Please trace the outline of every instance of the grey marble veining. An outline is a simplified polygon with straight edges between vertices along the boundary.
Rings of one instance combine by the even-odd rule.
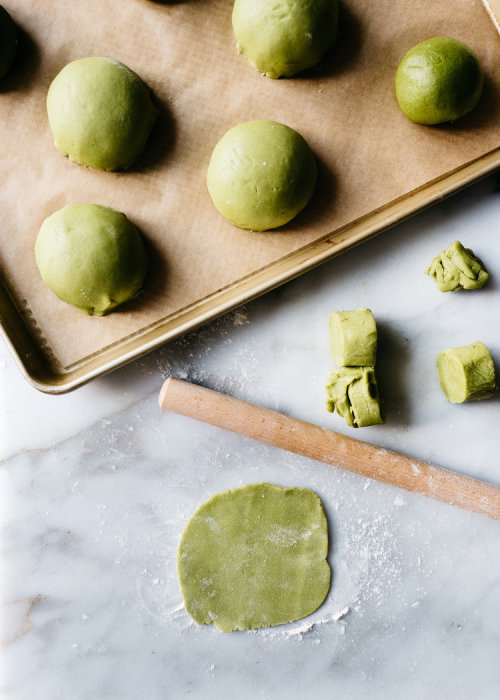
[[[277,698],[346,697],[356,699],[497,699],[500,692],[500,527],[499,523],[162,411],[156,401],[163,378],[172,374],[500,485],[500,397],[459,407],[446,403],[436,378],[434,359],[441,349],[482,339],[500,367],[500,197],[494,176],[216,322],[72,394],[59,397],[43,396],[25,384],[3,345],[0,350],[2,457],[0,484],[2,509],[0,697],[18,700]],[[332,589],[324,605],[312,616],[288,625],[253,632],[222,634],[210,626],[196,627],[183,608],[174,562],[180,534],[195,507],[219,490],[259,481],[313,488],[326,508],[331,538]],[[379,375],[388,415],[388,424],[354,432],[324,409],[324,384],[331,366],[327,324],[329,311],[365,306],[373,308],[380,334]],[[478,292],[441,294],[423,272],[433,255],[457,238],[483,258],[492,276],[487,286]]]

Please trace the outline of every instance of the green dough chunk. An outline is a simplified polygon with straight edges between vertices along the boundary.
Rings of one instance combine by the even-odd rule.
[[[330,569],[326,559],[328,548],[327,521],[319,498],[313,491],[301,488],[282,488],[262,482],[216,494],[195,512],[183,533],[178,552],[178,570],[183,597],[187,611],[198,624],[214,623],[220,631],[246,630],[286,623],[308,615],[320,606],[328,593],[330,582]]]
[[[57,149],[76,163],[99,169],[111,171],[129,168],[142,153],[158,113],[146,85],[133,71],[118,61],[100,57],[90,57],[71,62],[63,68],[53,81],[47,94],[47,108],[50,125]]]
[[[340,366],[373,366],[376,360],[377,338],[376,323],[371,310],[364,308],[356,311],[332,312],[329,321],[331,352],[336,363]]]
[[[470,345],[444,350],[438,355],[437,360],[438,375],[441,386],[448,400],[452,403],[460,403],[472,400],[478,400],[490,397],[496,389],[495,370],[492,358],[488,348],[482,342],[475,342]]]
[[[270,78],[289,77],[319,62],[322,57],[336,42],[338,21],[338,4],[337,0],[258,0],[235,0],[232,17],[233,28],[237,41],[237,51],[245,55],[253,66]]]
[[[13,64],[17,49],[17,30],[14,22],[7,11],[0,5],[0,78],[3,78],[8,72]]]
[[[124,214],[104,206],[93,204],[68,205],[55,212],[43,222],[35,244],[35,257],[43,281],[58,297],[91,315],[105,315],[119,305],[135,296],[141,289],[147,266],[146,253],[143,242],[137,229]]]
[[[224,135],[214,149],[207,173],[207,186],[214,205],[223,216],[240,228],[261,231],[278,227],[287,223],[303,209],[311,198],[316,182],[316,163],[313,153],[302,136],[289,127],[273,121],[257,120],[235,126]]]
[[[335,411],[345,419],[347,425],[356,428],[385,423],[381,407],[375,372],[373,367],[341,367],[333,370],[326,386],[327,394],[327,409],[331,412]]]
[[[453,291],[461,288],[466,289],[479,289],[485,284],[489,277],[481,260],[475,256],[472,250],[465,248],[459,241],[455,241],[438,255],[432,262],[426,273],[434,278],[440,291],[444,292]]]
[[[438,36],[422,42],[412,47],[404,57],[398,67],[395,78],[396,97],[402,111],[412,121],[426,125],[431,125],[456,120],[471,111],[479,101],[483,87],[483,73],[477,57],[465,44],[450,37]]]

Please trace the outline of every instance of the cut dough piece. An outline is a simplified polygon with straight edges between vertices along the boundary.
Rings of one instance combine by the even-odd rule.
[[[472,250],[465,248],[459,241],[455,241],[432,260],[430,267],[426,271],[427,275],[434,277],[439,290],[443,292],[454,291],[461,288],[469,290],[481,288],[487,281],[489,276],[481,260],[475,256]]]
[[[437,360],[438,375],[441,386],[448,400],[452,403],[460,403],[472,400],[478,400],[490,397],[496,389],[495,370],[492,358],[488,348],[481,342],[475,342],[470,345],[444,350],[438,355]]]
[[[191,518],[182,536],[178,553],[178,571],[186,610],[199,625],[213,623],[221,631],[245,630],[277,625],[299,619],[311,613],[321,605],[328,593],[330,582],[330,569],[326,559],[328,548],[327,522],[319,497],[311,490],[300,488],[282,488],[266,483],[258,483],[219,493],[202,505]]]
[[[370,309],[363,308],[359,310],[332,312],[329,320],[331,351],[335,362],[340,366],[373,366],[376,360],[377,338],[376,322]]]
[[[255,68],[270,78],[289,77],[319,62],[323,55],[336,43],[338,20],[338,4],[337,0],[255,0],[236,0],[233,8],[232,21],[237,43],[238,52],[243,53]]]
[[[47,95],[47,108],[50,125],[57,149],[76,163],[103,170],[111,171],[128,168],[135,162],[142,152],[159,111],[153,104],[148,88],[138,75],[118,61],[101,57],[89,57],[68,63],[53,80]]]
[[[217,144],[213,152],[207,172],[207,186],[214,205],[223,216],[240,228],[261,231],[278,227],[287,223],[303,209],[311,198],[316,182],[316,163],[313,153],[302,136],[290,127],[273,121],[257,120],[237,125],[228,131]]]
[[[67,206],[55,212],[43,222],[35,244],[35,256],[43,281],[58,297],[90,315],[104,315],[136,295],[141,289],[147,266],[146,252],[139,232],[123,213],[110,208],[94,204],[79,204]]]
[[[347,425],[354,428],[386,423],[381,408],[375,372],[373,367],[340,367],[332,371],[326,387],[327,393],[327,409],[331,412],[335,411],[345,419]]]

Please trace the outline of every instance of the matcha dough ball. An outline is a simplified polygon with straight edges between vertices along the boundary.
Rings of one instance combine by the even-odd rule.
[[[272,78],[289,77],[319,62],[322,57],[336,42],[338,19],[338,0],[276,0],[272,3],[268,0],[236,0],[233,8],[232,21],[237,43],[237,51],[244,54],[247,58],[259,71]]]
[[[36,262],[44,282],[58,297],[90,315],[105,315],[119,305],[135,296],[141,289],[147,266],[146,252],[139,232],[124,214],[110,208],[94,204],[78,204],[65,206],[50,216],[43,222],[36,241],[35,250]]]
[[[278,227],[287,223],[303,209],[311,198],[316,182],[317,171],[314,155],[302,136],[287,126],[273,121],[257,120],[238,125],[229,130],[216,145],[209,164],[207,175],[207,186],[214,205],[223,216],[240,228],[261,231]]]
[[[338,366],[371,366],[375,364],[377,344],[377,332],[375,320],[371,310],[365,308],[354,311],[332,312],[329,321],[331,353]]]
[[[494,392],[496,388],[494,364],[488,348],[480,341],[467,346],[443,350],[437,357],[437,364],[439,381],[448,401],[452,403],[460,403],[472,400],[478,400],[490,397]]]
[[[3,78],[8,72],[13,64],[17,49],[17,30],[14,22],[7,11],[0,5],[0,78]]]
[[[426,125],[431,125],[456,120],[471,111],[479,101],[483,87],[483,73],[477,57],[465,44],[450,37],[438,36],[420,43],[409,50],[402,60],[396,72],[395,83],[397,101],[404,114],[412,121]]]
[[[458,289],[479,289],[485,284],[489,277],[481,260],[474,255],[473,251],[464,247],[459,241],[455,241],[432,260],[430,267],[426,271],[427,275],[434,277],[439,290],[443,292],[454,291]]]
[[[344,418],[347,425],[356,428],[385,423],[385,419],[382,411],[375,372],[373,367],[341,367],[333,370],[326,386],[327,394],[327,409],[330,413],[335,411]]]
[[[71,62],[64,67],[52,82],[47,95],[47,108],[50,125],[57,149],[76,163],[99,169],[111,171],[129,168],[137,159],[143,150],[158,113],[145,83],[131,70],[120,62],[108,58],[90,57]]]

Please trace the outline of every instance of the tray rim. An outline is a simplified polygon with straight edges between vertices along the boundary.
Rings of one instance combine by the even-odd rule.
[[[441,176],[320,238],[198,301],[165,317],[66,367],[61,366],[47,355],[30,332],[16,303],[4,282],[0,278],[0,333],[25,379],[36,389],[44,393],[55,395],[67,393],[136,359],[293,279],[421,211],[448,196],[491,174],[500,167],[500,145],[498,147],[460,167]]]
[[[169,342],[262,295],[363,242],[450,195],[491,174],[500,167],[500,145],[494,149],[376,209],[353,221],[196,302],[169,315],[112,344],[65,367],[60,365],[52,354],[44,349],[43,343],[38,343],[25,321],[25,314],[16,302],[0,272],[0,334],[27,382],[41,392],[53,395],[68,393],[98,377],[103,376]],[[481,0],[494,26],[500,32],[500,0]]]

